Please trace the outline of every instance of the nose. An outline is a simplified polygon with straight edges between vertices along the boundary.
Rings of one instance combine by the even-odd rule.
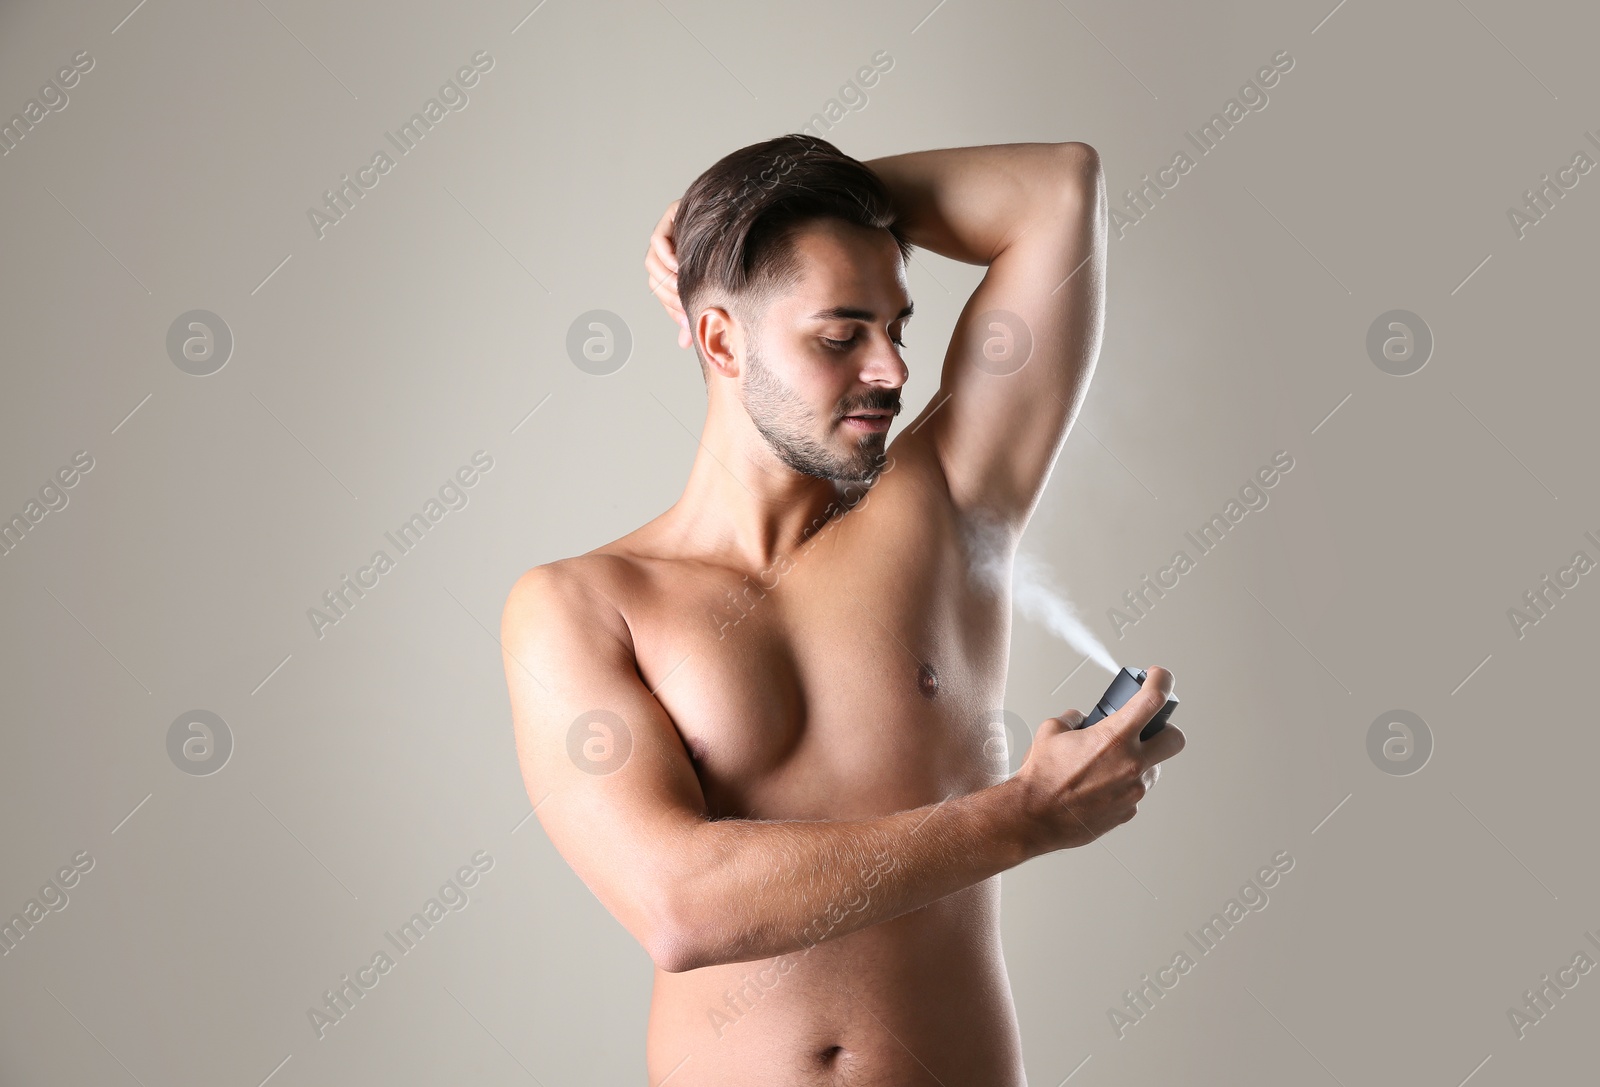
[[[873,338],[871,346],[862,357],[861,381],[883,388],[896,389],[904,385],[909,376],[909,370],[888,333],[880,330]]]

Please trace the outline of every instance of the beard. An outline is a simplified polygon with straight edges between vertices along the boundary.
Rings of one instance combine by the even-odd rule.
[[[762,362],[758,351],[753,346],[747,359],[748,377],[741,391],[742,402],[755,427],[775,455],[792,470],[805,475],[828,480],[859,482],[869,481],[883,470],[885,458],[886,431],[860,435],[852,452],[840,455],[816,437],[817,415],[802,399]],[[854,410],[881,409],[899,412],[898,394],[879,395],[877,401],[857,406]]]

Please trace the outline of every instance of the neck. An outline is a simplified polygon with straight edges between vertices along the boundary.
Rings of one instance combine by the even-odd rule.
[[[795,551],[819,525],[843,505],[844,483],[797,473],[777,458],[741,407],[727,408],[715,395],[711,400],[698,448],[683,494],[665,516],[687,549],[748,569],[767,569],[782,555]],[[863,485],[854,484],[852,495]]]

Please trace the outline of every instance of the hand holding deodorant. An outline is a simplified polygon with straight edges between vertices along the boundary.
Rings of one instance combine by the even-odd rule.
[[[1089,727],[1119,710],[1141,687],[1147,673],[1145,669],[1132,670],[1121,668],[1095,707],[1085,717],[1082,727]],[[1164,706],[1142,729],[1139,736],[1140,741],[1148,740],[1163,728],[1178,704],[1176,695],[1170,695]]]

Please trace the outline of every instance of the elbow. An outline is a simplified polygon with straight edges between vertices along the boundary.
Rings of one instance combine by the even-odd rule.
[[[699,959],[691,945],[676,932],[665,931],[654,934],[648,950],[651,959],[656,968],[666,973],[683,973],[710,964]]]
[[[1073,141],[1059,144],[1064,159],[1066,159],[1069,170],[1075,173],[1097,173],[1100,169],[1100,160],[1097,150],[1091,145],[1081,142]]]
[[[668,973],[680,973],[694,968],[695,951],[691,940],[689,927],[683,923],[682,916],[667,888],[661,888],[652,896],[654,905],[641,941],[656,968]]]
[[[1085,202],[1093,203],[1095,195],[1103,184],[1103,171],[1097,150],[1089,144],[1078,142],[1069,142],[1057,145],[1060,152],[1061,165],[1058,177],[1062,183],[1057,191],[1061,193],[1075,206],[1082,206]]]
[[[701,935],[702,930],[696,921],[694,909],[675,886],[658,884],[651,897],[652,902],[642,943],[655,966],[666,973],[681,973],[715,964]]]
[[[726,898],[713,889],[726,886],[714,854],[704,852],[703,839],[694,833],[704,828],[703,821],[694,821],[685,836],[659,848],[644,880],[648,902],[644,908],[644,945],[656,967],[666,973],[680,973],[741,960],[736,951],[737,939],[728,926]]]
[[[723,961],[713,954],[708,944],[696,934],[696,930],[691,926],[680,924],[661,924],[654,928],[646,945],[650,957],[657,968],[667,973],[681,973],[719,964]]]

